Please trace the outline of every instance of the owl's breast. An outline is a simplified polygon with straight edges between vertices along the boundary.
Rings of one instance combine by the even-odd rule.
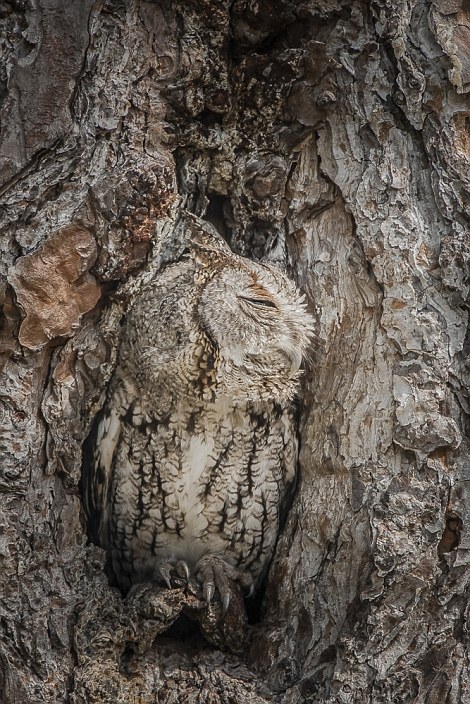
[[[141,506],[145,515],[137,519],[138,527],[128,542],[134,571],[148,577],[159,560],[181,559],[194,566],[205,554],[219,555],[234,565],[250,571],[255,580],[260,576],[270,558],[276,540],[282,503],[294,480],[297,450],[297,443],[291,414],[287,412],[276,415],[270,406],[231,407],[229,402],[220,400],[215,404],[207,404],[195,414],[174,414],[167,427],[158,427],[142,444],[144,456],[127,478],[125,495],[119,510],[133,514],[130,522],[128,516],[122,518],[122,524],[135,523]]]
[[[182,434],[181,471],[174,486],[183,524],[180,537],[182,542],[171,541],[173,549],[188,549],[185,559],[196,560],[206,553],[218,554],[244,568],[258,571],[273,547],[277,534],[280,508],[284,497],[294,479],[297,449],[294,427],[289,413],[275,419],[271,407],[232,408],[229,403],[219,402],[201,414],[190,432]]]

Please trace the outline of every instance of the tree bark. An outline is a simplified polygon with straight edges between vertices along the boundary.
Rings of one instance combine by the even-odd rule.
[[[204,0],[81,0],[14,0],[3,3],[0,158],[2,162],[2,421],[0,475],[0,703],[17,702],[258,702],[465,704],[470,698],[468,663],[469,511],[467,332],[469,177],[470,10],[463,0],[372,1]],[[103,551],[88,542],[80,495],[82,447],[99,410],[116,360],[120,321],[130,296],[138,294],[140,281],[182,251],[174,223],[185,209],[215,224],[235,251],[254,258],[266,256],[288,266],[318,318],[318,342],[307,369],[299,400],[300,482],[267,581],[258,621],[249,627],[250,646],[241,654],[196,639],[190,643],[164,632],[177,613],[176,596],[126,601],[108,582]]]

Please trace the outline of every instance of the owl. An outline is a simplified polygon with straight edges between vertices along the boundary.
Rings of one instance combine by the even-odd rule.
[[[195,576],[208,603],[217,591],[225,611],[228,607],[232,583],[238,583],[251,594],[264,577],[276,543],[280,522],[292,495],[295,480],[298,446],[292,401],[298,385],[303,360],[311,342],[314,323],[296,286],[277,268],[236,255],[210,225],[192,216],[187,216],[188,245],[180,260],[167,266],[142,288],[127,312],[123,325],[117,368],[110,383],[106,404],[90,437],[91,451],[84,472],[84,497],[93,541],[108,551],[117,582],[124,591],[138,583],[157,580],[171,587],[173,578]]]

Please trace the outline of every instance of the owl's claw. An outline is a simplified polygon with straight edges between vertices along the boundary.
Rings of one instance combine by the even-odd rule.
[[[172,560],[166,560],[159,563],[156,578],[162,581],[166,585],[168,589],[172,589],[172,573],[181,579],[188,581],[190,576],[190,572],[187,563],[183,560],[176,561]]]
[[[229,606],[230,600],[230,594],[228,593],[223,596],[222,601],[222,617],[225,617],[226,614]]]
[[[203,596],[209,606],[211,602],[216,588],[222,603],[222,617],[225,617],[230,604],[231,596],[231,590],[230,581],[237,582],[244,588],[249,588],[249,596],[251,596],[254,590],[253,580],[250,574],[232,566],[219,557],[215,556],[205,556],[197,563],[195,571],[197,578],[202,584]]]
[[[211,582],[205,582],[203,588],[203,595],[206,601],[206,603],[208,606],[211,602],[214,594],[215,588],[213,583]]]
[[[171,589],[171,562],[161,562],[158,569],[158,574],[161,579],[167,587],[169,589]]]
[[[176,571],[178,575],[188,581],[190,577],[190,572],[189,568],[187,564],[184,560],[179,560],[176,565]]]

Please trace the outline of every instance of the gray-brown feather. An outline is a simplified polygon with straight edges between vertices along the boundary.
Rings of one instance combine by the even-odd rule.
[[[110,387],[106,407],[96,426],[90,471],[85,472],[85,495],[89,514],[95,523],[97,541],[110,552],[116,577],[123,587],[158,576],[158,564],[165,559],[183,559],[193,568],[201,557],[212,554],[249,573],[258,583],[269,563],[276,542],[282,506],[295,480],[297,444],[291,401],[297,387],[300,363],[311,338],[313,324],[294,285],[279,271],[238,257],[214,236],[205,234],[205,239],[195,243],[190,256],[169,267],[144,288],[126,316],[118,366]]]

